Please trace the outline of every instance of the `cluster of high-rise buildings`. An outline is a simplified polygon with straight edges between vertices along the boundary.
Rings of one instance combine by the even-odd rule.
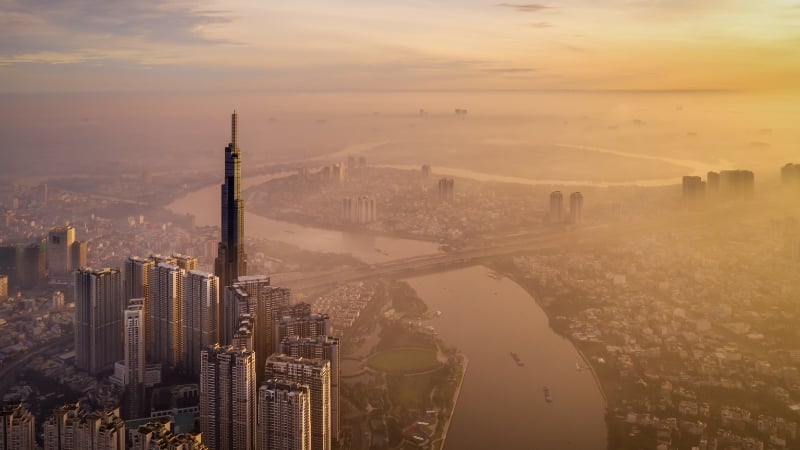
[[[109,371],[123,360],[125,393],[121,409],[88,413],[75,403],[58,408],[44,425],[45,448],[126,449],[124,417],[129,419],[147,417],[146,370],[155,365],[161,370],[197,380],[199,387],[199,434],[173,435],[168,423],[156,421],[142,426],[126,440],[133,448],[238,450],[277,449],[328,450],[339,435],[339,340],[331,335],[329,315],[315,313],[304,303],[292,305],[289,289],[273,286],[266,275],[248,275],[244,245],[244,208],[240,190],[241,156],[237,141],[237,114],[232,116],[232,140],[225,150],[225,180],[222,185],[221,232],[214,274],[197,270],[197,258],[181,255],[126,258],[123,268],[87,268],[84,260],[73,266],[74,230],[69,227],[52,231],[47,242],[53,249],[47,259],[57,273],[72,271],[75,300],[75,367],[96,376]],[[14,439],[15,445],[0,448],[34,448],[33,418],[21,405],[3,405],[0,441]]]
[[[34,241],[17,242],[0,245],[0,274],[7,275],[9,285],[27,289],[33,288],[46,281],[55,287],[68,288],[72,283],[72,272],[77,269],[86,265],[87,251],[87,242],[75,240],[75,227],[68,226],[57,227],[50,230],[46,239],[38,239]]]
[[[706,176],[706,181],[699,176],[683,176],[682,181],[682,199],[689,201],[703,200],[707,195],[731,198],[746,198],[752,196],[755,191],[755,176],[753,172],[748,170],[724,170],[719,172],[709,171]],[[800,164],[787,163],[780,170],[781,183],[785,186],[800,186]]]
[[[335,163],[335,164],[323,167],[318,173],[319,180],[324,183],[343,184],[345,183],[346,179],[347,166],[343,163]]]
[[[300,179],[308,181],[315,181],[323,185],[333,184],[334,185],[344,185],[347,180],[347,175],[348,171],[355,171],[362,167],[366,167],[366,158],[362,156],[357,159],[353,156],[349,156],[347,163],[339,162],[324,166],[318,171],[313,173],[306,167],[301,167],[297,169],[297,174]]]
[[[454,179],[450,178],[441,178],[438,183],[438,194],[440,199],[447,201],[454,201]],[[424,174],[424,168],[423,171]]]
[[[583,219],[583,206],[584,200],[582,192],[573,192],[569,198],[570,203],[569,216],[565,216],[564,209],[564,198],[561,191],[554,191],[550,193],[549,202],[549,207],[548,222],[552,224],[558,224],[563,223],[567,218],[571,224],[580,224]]]
[[[357,197],[347,197],[342,200],[341,217],[344,221],[357,224],[364,224],[373,222],[377,219],[376,204],[376,200],[367,196],[361,196]]]

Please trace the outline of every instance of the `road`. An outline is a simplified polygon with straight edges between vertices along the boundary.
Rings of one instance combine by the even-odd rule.
[[[657,232],[676,226],[676,222],[668,225],[658,220],[644,220],[636,223],[618,223],[571,229],[547,229],[533,233],[504,237],[484,242],[475,246],[443,253],[439,253],[389,261],[364,267],[318,273],[291,280],[281,281],[279,276],[275,277],[277,284],[291,288],[295,292],[311,291],[323,287],[357,281],[379,278],[399,279],[426,274],[452,270],[473,265],[492,258],[562,248],[569,246],[586,246],[639,236],[643,233]]]
[[[59,350],[74,343],[74,336],[71,334],[69,335],[54,339],[46,343],[40,345],[23,355],[6,364],[0,371],[0,392],[6,392],[8,388],[12,386],[16,380],[17,371],[24,367],[34,358],[42,354]]]

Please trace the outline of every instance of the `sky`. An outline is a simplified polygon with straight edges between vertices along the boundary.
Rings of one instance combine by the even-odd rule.
[[[532,3],[471,0],[272,0],[268,1],[144,0],[0,0],[0,92],[169,91],[333,91],[432,90],[763,91],[797,90],[800,83],[800,0],[555,0]]]

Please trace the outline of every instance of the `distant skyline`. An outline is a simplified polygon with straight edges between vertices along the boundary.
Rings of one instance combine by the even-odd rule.
[[[302,0],[290,2],[223,1],[104,2],[96,0],[0,0],[0,92],[285,90],[290,91],[405,90],[721,90],[740,91],[797,90],[800,77],[800,0],[583,0],[527,2],[498,2],[475,0],[405,0],[401,2],[366,0]]]

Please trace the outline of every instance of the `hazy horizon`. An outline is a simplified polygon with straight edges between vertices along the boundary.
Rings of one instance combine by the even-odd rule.
[[[635,156],[691,161],[722,169],[735,167],[752,169],[772,178],[783,164],[800,159],[800,152],[794,144],[800,136],[792,124],[800,108],[780,94],[492,92],[402,93],[395,92],[230,94],[226,93],[190,94],[181,93],[163,94],[0,94],[7,106],[0,113],[0,133],[4,138],[3,155],[16,155],[0,172],[0,176],[63,176],[65,168],[79,174],[102,167],[114,173],[156,172],[178,163],[191,170],[214,169],[229,138],[225,118],[234,108],[241,114],[241,145],[251,165],[277,164],[327,156],[353,148],[368,147],[364,155],[379,164],[452,166],[442,159],[460,149],[467,152],[455,168],[535,179],[588,179],[579,161],[557,173],[519,172],[519,163],[540,158],[543,146],[566,158],[569,152],[562,144],[606,149]],[[629,179],[674,178],[694,172],[638,160],[642,177],[629,172]],[[485,166],[496,150],[516,153],[511,167]],[[616,173],[603,173],[603,166],[593,166],[597,180],[621,180]],[[459,107],[469,112],[465,119],[456,118],[452,112]],[[402,145],[413,147],[400,153],[387,151]],[[369,148],[383,146],[384,152]]]
[[[125,436],[150,448],[348,450],[462,449],[631,450],[774,450],[800,447],[800,0],[290,0],[0,0],[0,392],[2,425],[28,441],[23,450],[73,439],[74,447],[126,447]]]

